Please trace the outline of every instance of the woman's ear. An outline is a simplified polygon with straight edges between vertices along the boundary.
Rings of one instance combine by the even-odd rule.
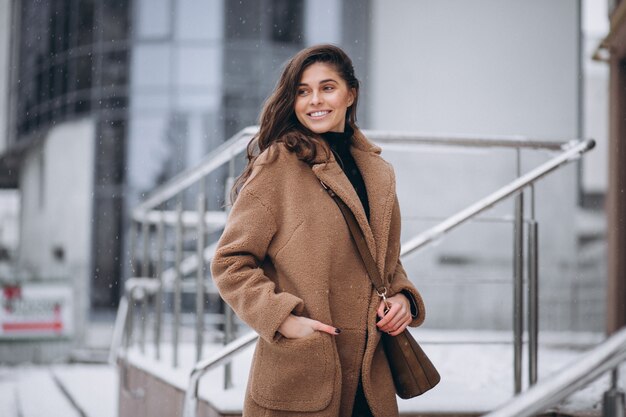
[[[351,107],[354,102],[356,95],[356,90],[355,88],[351,88],[349,93],[348,106],[346,107]]]

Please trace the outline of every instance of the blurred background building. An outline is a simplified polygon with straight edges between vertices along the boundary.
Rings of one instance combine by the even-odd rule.
[[[436,134],[515,135],[558,140],[593,136],[599,147],[582,161],[543,181],[536,189],[541,227],[541,327],[546,330],[603,332],[606,318],[606,230],[603,207],[607,184],[607,67],[591,61],[592,50],[608,28],[606,3],[564,0],[498,1],[268,0],[0,0],[0,180],[2,204],[9,214],[0,219],[2,246],[7,248],[7,272],[0,277],[3,286],[54,285],[70,290],[71,330],[56,349],[36,354],[47,358],[84,340],[90,315],[114,310],[129,271],[129,212],[156,186],[199,163],[202,157],[245,126],[252,126],[286,59],[305,46],[323,42],[339,44],[353,58],[362,89],[359,123],[363,128]],[[428,326],[446,329],[510,329],[511,255],[511,224],[503,221],[465,226],[455,238],[411,258],[406,267],[432,306]],[[411,151],[389,148],[384,154],[396,167],[406,239],[515,178],[515,152],[453,150],[445,153],[434,147]],[[528,171],[546,158],[541,152],[522,151],[522,171]],[[218,184],[218,192],[209,197],[209,210],[224,205],[224,184]],[[493,211],[493,217],[507,218],[511,204]],[[34,357],[34,351],[22,350],[24,356]]]

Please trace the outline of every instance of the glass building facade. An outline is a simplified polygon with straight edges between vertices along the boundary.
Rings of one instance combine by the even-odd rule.
[[[122,202],[124,197],[128,95],[128,72],[130,21],[130,3],[119,0],[35,0],[16,2],[19,18],[18,53],[18,69],[13,77],[13,94],[16,98],[12,146],[26,147],[31,143],[35,143],[52,127],[63,122],[85,117],[93,118],[96,126],[96,147],[94,181],[93,244],[91,293],[91,305],[95,307],[107,307],[115,304],[119,294],[120,258],[122,247]]]
[[[26,147],[42,138],[52,126],[79,118],[92,118],[96,124],[93,218],[92,267],[90,302],[92,308],[110,308],[116,305],[121,289],[120,282],[129,275],[128,253],[129,212],[146,194],[178,173],[197,164],[205,154],[244,127],[255,124],[263,102],[271,90],[285,61],[303,46],[321,42],[340,43],[355,60],[355,65],[363,80],[367,72],[365,66],[368,17],[368,2],[333,0],[321,3],[307,0],[246,0],[242,1],[208,0],[27,0],[16,3],[20,22],[16,26],[19,63],[13,77],[12,96],[16,97],[10,148]],[[224,205],[223,181],[213,193],[208,208],[215,209]]]

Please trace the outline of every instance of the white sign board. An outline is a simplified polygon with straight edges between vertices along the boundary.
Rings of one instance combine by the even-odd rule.
[[[72,286],[60,283],[52,283],[48,284],[34,284],[3,286],[2,293],[0,315],[0,338],[5,339],[12,338],[50,338],[70,336],[73,332],[73,311]]]

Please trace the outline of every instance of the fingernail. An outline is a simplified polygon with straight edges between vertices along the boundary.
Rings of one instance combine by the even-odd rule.
[[[337,328],[335,328],[335,332],[336,334],[340,334],[341,333],[341,329]]]

